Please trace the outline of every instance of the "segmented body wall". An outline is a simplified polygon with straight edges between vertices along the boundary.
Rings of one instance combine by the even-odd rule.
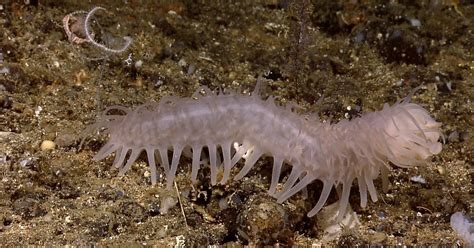
[[[195,182],[201,162],[202,149],[207,146],[211,173],[211,184],[224,183],[230,179],[232,169],[240,159],[245,158],[245,164],[238,174],[233,177],[236,181],[246,175],[262,155],[273,156],[273,170],[269,193],[282,202],[306,187],[310,183],[316,180],[322,181],[324,185],[318,201],[308,215],[313,216],[321,209],[327,200],[333,186],[342,185],[342,192],[340,196],[339,221],[343,216],[347,208],[351,184],[356,178],[359,188],[362,208],[366,206],[368,193],[373,201],[377,201],[377,195],[373,180],[381,174],[384,188],[388,185],[388,175],[389,161],[398,166],[405,167],[420,164],[430,156],[441,152],[441,143],[437,142],[441,135],[440,124],[432,119],[426,110],[419,105],[409,102],[411,95],[391,106],[386,103],[382,111],[368,113],[352,120],[343,120],[335,124],[320,122],[316,115],[310,116],[299,115],[290,108],[276,105],[272,97],[265,100],[261,99],[256,90],[251,96],[238,94],[214,94],[208,91],[206,96],[190,98],[166,97],[158,103],[149,103],[132,110],[118,106],[109,108],[91,128],[104,128],[110,136],[109,140],[95,156],[94,160],[100,160],[115,152],[114,166],[120,169],[120,176],[128,171],[141,152],[146,151],[153,185],[157,180],[156,163],[159,161],[165,171],[168,187],[171,188],[183,149],[192,148],[192,166],[191,179]],[[277,192],[283,162],[292,165],[292,171],[285,182],[281,191]],[[109,115],[110,109],[119,109],[124,115]],[[168,149],[174,151],[170,162],[168,156]],[[219,170],[223,170],[222,177],[218,178]],[[240,146],[234,147],[235,142]]]

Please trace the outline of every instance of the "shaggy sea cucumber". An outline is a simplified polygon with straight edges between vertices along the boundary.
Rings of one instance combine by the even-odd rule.
[[[252,95],[244,95],[236,93],[223,93],[215,94],[206,88],[201,88],[190,98],[166,97],[158,103],[148,103],[131,110],[121,106],[113,106],[106,109],[95,124],[89,126],[88,131],[100,128],[109,135],[109,140],[92,159],[100,160],[115,152],[114,166],[120,170],[118,175],[122,175],[129,170],[142,151],[146,152],[151,173],[151,181],[154,185],[157,180],[156,162],[160,163],[166,175],[167,187],[171,188],[183,150],[191,147],[192,155],[192,166],[191,179],[195,183],[201,163],[202,148],[207,147],[211,174],[211,185],[217,185],[219,171],[224,169],[219,182],[223,184],[230,179],[232,169],[242,157],[246,160],[244,166],[233,179],[238,180],[245,176],[262,155],[273,156],[273,169],[269,193],[281,203],[304,188],[315,180],[320,180],[324,185],[318,201],[307,216],[312,217],[321,209],[327,200],[333,186],[342,186],[338,219],[341,220],[347,208],[352,182],[357,179],[362,207],[367,206],[367,194],[373,201],[377,201],[377,193],[373,182],[381,173],[384,191],[388,185],[389,162],[400,167],[408,167],[420,164],[433,154],[438,154],[442,148],[439,138],[443,136],[440,129],[441,123],[436,122],[422,106],[409,102],[414,92],[391,106],[385,104],[382,110],[368,113],[351,120],[342,120],[335,124],[320,122],[317,115],[300,115],[290,107],[283,107],[276,104],[273,97],[264,100],[258,95],[258,83]],[[276,192],[283,163],[291,165],[292,169],[281,190]],[[173,151],[170,164],[168,156],[169,149]],[[207,91],[205,96],[198,94],[203,90]],[[124,114],[110,114],[112,110]]]

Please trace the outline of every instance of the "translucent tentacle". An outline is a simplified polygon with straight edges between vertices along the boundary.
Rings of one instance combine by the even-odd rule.
[[[216,145],[212,144],[208,144],[210,145],[207,145],[209,151],[209,155],[211,172],[211,185],[216,185],[217,183],[217,149]]]
[[[364,176],[359,176],[357,179],[357,180],[359,187],[360,197],[361,203],[360,203],[362,208],[365,208],[367,205],[367,186],[363,177]]]
[[[312,217],[315,215],[319,212],[326,202],[330,194],[332,188],[334,184],[334,181],[332,180],[326,180],[324,181],[323,182],[323,189],[320,195],[319,199],[317,203],[310,212],[309,211],[307,215],[308,217]]]
[[[183,146],[181,145],[176,145],[174,146],[173,147],[173,154],[171,166],[170,170],[167,174],[167,189],[171,191],[172,187],[174,179],[177,169],[183,148]]]
[[[281,192],[277,194],[278,199],[279,198],[292,188],[298,179],[302,172],[300,168],[296,166],[293,166],[293,168],[290,174],[290,175],[285,183]]]
[[[119,176],[123,176],[131,167],[132,165],[136,160],[140,154],[142,150],[142,149],[141,149],[136,148],[132,149],[132,152],[127,161],[127,162],[124,167],[121,168],[118,174]]]
[[[232,143],[229,142],[229,143],[222,144],[221,149],[222,147],[223,159],[223,163],[224,171],[222,179],[220,183],[223,184],[224,184],[229,180],[232,167],[231,160],[231,147]]]
[[[116,168],[120,168],[123,164],[125,160],[125,158],[129,150],[129,148],[122,147],[124,148],[120,148],[118,152],[117,151],[116,156],[114,160],[113,166]]]
[[[283,165],[283,158],[275,156],[274,155],[273,162],[272,177],[270,186],[269,191],[268,190],[269,195],[274,196],[276,192],[277,185],[279,181],[279,178],[281,173],[281,169]]]
[[[252,151],[252,152],[246,160],[244,166],[240,172],[234,177],[234,180],[239,180],[243,178],[250,170],[260,157],[261,155],[262,157],[263,153],[261,150],[257,149],[256,149]]]
[[[347,211],[347,207],[349,203],[349,199],[351,186],[352,184],[352,180],[349,180],[345,182],[344,181],[342,194],[340,198],[339,212],[337,217],[336,222],[341,222],[343,218]]]
[[[93,160],[98,161],[103,159],[112,153],[117,150],[118,147],[114,144],[109,141],[107,144],[105,144],[93,158]]]
[[[158,149],[160,154],[161,162],[161,164],[164,170],[165,174],[168,174],[170,165],[169,167],[168,149],[165,147],[159,147]]]
[[[373,202],[376,202],[378,200],[377,195],[377,193],[375,187],[373,183],[373,179],[370,177],[369,172],[365,172],[364,175],[368,190],[370,195]]]
[[[201,156],[202,146],[197,145],[193,145],[192,148],[192,166],[191,179],[193,183],[196,183],[197,179],[198,172],[200,167],[200,158]]]
[[[155,185],[157,181],[157,174],[155,158],[155,153],[153,148],[151,147],[147,147],[146,149],[147,157],[151,175],[151,181],[152,185]]]
[[[298,192],[303,189],[314,180],[314,177],[310,176],[312,175],[307,174],[294,186],[291,189],[280,195],[277,201],[278,203],[282,203],[283,202]]]

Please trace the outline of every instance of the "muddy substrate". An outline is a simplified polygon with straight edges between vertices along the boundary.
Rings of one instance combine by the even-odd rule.
[[[140,1],[89,1],[82,3],[63,1],[7,1],[0,2],[0,158],[0,238],[2,245],[17,246],[22,244],[77,245],[97,244],[108,245],[169,245],[199,247],[211,244],[241,246],[248,244],[265,245],[279,244],[283,245],[402,246],[462,245],[462,241],[452,230],[449,223],[450,215],[458,211],[472,214],[473,148],[473,28],[474,6],[466,1],[391,1],[387,4],[362,1],[319,1],[295,3],[284,1],[239,2],[222,4],[215,0],[208,3]],[[387,193],[379,192],[379,201],[361,209],[357,185],[353,186],[350,202],[360,222],[356,228],[343,228],[331,241],[321,226],[322,219],[305,217],[306,212],[316,203],[321,187],[317,182],[309,186],[307,200],[301,193],[280,205],[267,194],[271,173],[271,159],[262,159],[246,178],[220,186],[209,186],[209,168],[202,169],[196,185],[190,182],[190,159],[181,159],[174,191],[166,191],[163,180],[151,187],[145,156],[141,158],[125,176],[119,178],[111,167],[113,156],[99,162],[91,159],[104,143],[107,136],[93,135],[80,147],[81,133],[106,106],[117,105],[132,107],[170,95],[190,96],[201,84],[217,91],[222,88],[247,93],[253,89],[258,74],[268,79],[262,95],[275,95],[280,103],[296,102],[309,111],[318,110],[322,120],[331,121],[357,117],[360,113],[381,109],[384,103],[392,103],[406,96],[415,87],[423,85],[413,98],[442,123],[446,138],[442,152],[429,160],[425,166],[406,169],[394,168],[390,174],[391,185]],[[108,54],[86,42],[81,44],[68,41],[61,22],[67,14],[77,11],[88,11],[97,5],[107,8],[95,13],[91,26],[96,40],[111,47],[121,47],[123,35],[132,37],[134,41],[124,53]],[[80,23],[83,13],[72,14],[70,25],[81,36]],[[337,194],[333,191],[328,203],[337,202]],[[376,187],[381,189],[381,182],[376,180]],[[417,176],[425,180],[411,180]]]

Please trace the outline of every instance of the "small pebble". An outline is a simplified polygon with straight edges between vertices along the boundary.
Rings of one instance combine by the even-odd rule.
[[[77,136],[74,135],[74,134],[62,131],[57,135],[57,136],[54,141],[54,144],[56,144],[60,147],[67,147],[73,145],[76,140],[77,140]],[[73,132],[69,130],[67,130],[70,132]]]
[[[9,68],[5,67],[1,67],[3,68],[0,68],[0,74],[9,74],[10,72]]]
[[[351,230],[356,230],[360,224],[358,217],[355,211],[353,211],[350,205],[347,207],[347,211],[343,218],[340,222],[337,222],[337,217],[339,213],[339,202],[336,202],[326,206],[316,215],[318,220],[317,224],[320,229],[324,230],[324,234],[321,238],[324,242],[335,240],[339,238],[343,233]]]
[[[386,216],[384,212],[382,211],[381,210],[378,214],[378,217],[381,219],[385,219]]]
[[[142,60],[138,60],[139,61],[136,61],[134,66],[136,67],[134,68],[139,68],[143,65],[143,61]]]
[[[354,40],[356,44],[360,44],[364,42],[363,41],[365,40],[365,34],[362,32],[358,32],[354,38]]]
[[[196,66],[192,64],[190,64],[187,70],[187,75],[190,75],[194,73],[196,69]]]
[[[24,159],[19,162],[20,166],[22,167],[26,167],[31,163],[33,159],[31,158],[26,158],[28,159]]]
[[[417,19],[409,19],[410,23],[413,27],[420,28],[421,26],[421,21]]]
[[[410,178],[411,181],[416,183],[425,184],[426,184],[426,180],[422,177],[419,174],[418,176],[414,176]]]
[[[147,178],[149,178],[151,176],[151,172],[149,171],[145,171],[144,173],[144,177]]]
[[[66,224],[67,222],[68,224],[73,222],[72,218],[70,217],[72,216],[66,216],[64,220]]]
[[[459,132],[455,131],[454,131],[450,133],[448,137],[448,141],[451,143],[459,142],[459,138],[460,138]]]
[[[446,86],[450,92],[451,90],[452,92],[452,81],[448,81],[447,83],[446,81]]]
[[[384,241],[386,238],[386,234],[382,232],[375,232],[377,233],[373,233],[370,237],[370,241],[375,243],[379,243]]]
[[[39,106],[35,109],[34,113],[35,111],[35,117],[38,118],[40,113],[41,113],[42,109],[42,108],[43,107]]]
[[[43,151],[49,150],[53,150],[55,147],[55,143],[53,141],[49,140],[45,140],[41,143],[40,148]]]
[[[43,215],[43,220],[46,222],[51,222],[53,219],[53,217],[51,213],[47,213],[44,217]]]
[[[185,59],[181,59],[178,61],[178,65],[181,67],[186,67],[187,65],[187,63]]]
[[[164,84],[164,81],[160,79],[156,81],[154,85],[154,86],[158,88],[159,87]]]
[[[6,163],[7,161],[7,156],[5,154],[1,154],[3,155],[0,155],[0,164]]]
[[[174,207],[178,202],[177,200],[176,200],[172,197],[167,197],[162,200],[160,206],[161,204],[160,213],[164,215],[168,213],[170,209]]]
[[[219,208],[222,210],[227,209],[229,206],[227,202],[227,199],[225,198],[221,198],[218,203],[219,204]]]
[[[3,97],[0,97],[0,107],[8,109],[12,107],[12,103],[13,103],[11,99],[8,95],[4,95]]]
[[[156,233],[157,238],[159,238],[160,239],[165,237],[167,232],[167,226],[160,228]]]
[[[446,169],[442,166],[437,166],[438,173],[441,175],[444,175],[446,171]]]
[[[235,224],[240,237],[261,244],[272,244],[276,242],[276,240],[283,241],[288,238],[288,233],[291,232],[291,226],[302,219],[303,215],[297,216],[289,216],[288,211],[284,205],[277,203],[270,198],[253,196],[245,204],[246,206],[243,211],[238,214],[236,223]]]

